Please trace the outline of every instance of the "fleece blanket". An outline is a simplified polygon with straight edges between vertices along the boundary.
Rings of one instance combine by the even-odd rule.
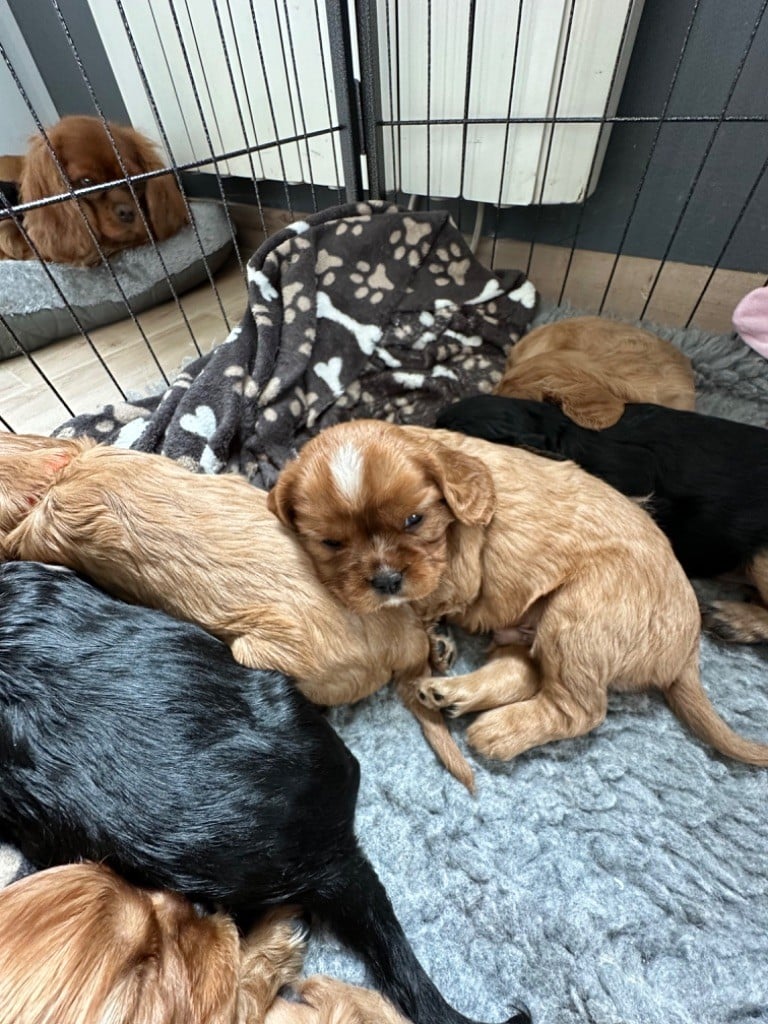
[[[417,725],[388,688],[362,703],[332,711],[330,719],[361,762],[362,775],[357,825],[361,841],[380,874],[416,952],[448,1000],[478,1020],[502,1021],[513,993],[525,997],[538,1024],[753,1024],[768,1021],[768,772],[724,760],[691,736],[656,695],[614,695],[604,724],[588,736],[543,747],[506,764],[485,761],[466,747],[464,720],[450,726],[475,769],[478,791],[473,798],[437,764]],[[187,367],[188,378],[155,400],[111,409],[63,428],[173,452],[192,467],[230,465],[264,485],[282,457],[280,443],[263,461],[243,418],[216,419],[217,430],[203,432],[202,398],[183,404],[199,380]],[[694,359],[701,410],[768,426],[768,378],[764,361],[736,338],[662,330]],[[764,650],[726,647],[702,639],[702,678],[718,709],[734,728],[754,738],[768,739],[768,680]],[[407,417],[395,400],[405,398],[426,418],[436,384],[475,391],[481,377],[461,378],[462,360],[491,353],[500,310],[507,311],[508,292],[488,302],[452,308],[450,330],[460,334],[461,316],[472,322],[468,337],[482,339],[437,362],[457,374],[456,382],[419,368],[425,383],[412,392],[392,378],[402,370],[375,353],[365,357],[360,374],[380,373],[393,389],[388,398],[375,397],[377,413]],[[368,980],[360,963],[331,937],[318,930],[312,937],[305,967],[362,983]],[[321,423],[342,415],[370,414],[363,391],[338,410],[307,365],[302,388],[318,395]],[[453,341],[434,339],[436,283],[429,296],[432,308],[404,313],[417,351]],[[274,379],[271,371],[239,376],[243,392],[233,386],[230,410],[259,404],[259,381]],[[485,639],[461,635],[458,672],[479,664]],[[368,322],[348,285],[330,301],[358,324]],[[0,852],[0,880],[7,881],[27,868],[8,846]],[[395,315],[377,321],[387,352],[400,358]],[[294,395],[296,443],[309,431],[308,410],[319,407]],[[395,217],[405,232],[404,213],[373,209],[352,216]],[[172,447],[184,436],[180,418],[189,416],[189,450]],[[570,309],[541,312],[536,323],[570,314]],[[317,338],[340,321],[319,317]],[[375,263],[368,272],[348,263],[343,272],[371,276]],[[264,316],[260,284],[254,316]],[[416,224],[434,224],[422,215],[407,215]]]
[[[98,414],[76,417],[57,432],[62,435],[89,434],[103,441],[170,456],[197,471],[237,470],[259,487],[270,488],[284,462],[314,432],[346,418],[366,416],[393,421],[431,423],[441,404],[478,386],[489,391],[503,368],[506,352],[530,322],[536,299],[535,288],[518,270],[496,276],[480,265],[446,212],[410,213],[385,203],[371,202],[330,209],[291,225],[269,238],[248,265],[248,310],[224,343],[186,367],[162,395],[107,408]]]

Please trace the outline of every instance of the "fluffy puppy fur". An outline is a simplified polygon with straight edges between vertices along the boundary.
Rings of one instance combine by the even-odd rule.
[[[154,240],[161,241],[175,234],[188,220],[186,206],[172,173],[133,184],[138,206],[127,184],[114,185],[82,196],[78,202],[71,200],[29,210],[23,216],[24,229],[43,260],[84,266],[97,264],[101,259],[85,220],[106,255],[147,243],[149,239],[148,228]],[[36,135],[31,139],[18,180],[20,203],[26,203],[65,193],[71,188],[81,188],[118,181],[124,177],[161,169],[165,167],[153,142],[131,127],[108,122],[114,146],[100,118],[76,115],[65,117],[45,131],[67,178],[62,177],[43,135]],[[36,256],[12,220],[0,224],[0,259],[27,259]],[[122,168],[114,147],[122,159]]]
[[[359,617],[337,602],[318,581],[306,553],[266,508],[266,494],[235,475],[195,475],[168,458],[97,445],[86,439],[72,440],[0,434],[0,547],[8,557],[58,563],[80,571],[112,593],[196,623],[228,643],[236,660],[251,667],[282,670],[295,677],[302,692],[316,704],[335,705],[361,700],[394,679],[432,747],[454,775],[471,788],[473,774],[439,714],[422,706],[405,683],[424,674],[430,654],[430,638],[410,608],[386,608],[378,616]]]
[[[583,426],[601,430],[617,422],[627,402],[651,402],[678,409],[693,410],[695,403],[694,377],[690,361],[670,343],[649,332],[625,323],[594,316],[572,318],[540,326],[521,339],[511,350],[502,379],[493,391],[498,395],[552,402],[557,405],[573,420]]]
[[[687,574],[697,579],[742,571],[758,592],[761,603],[714,602],[705,609],[704,618],[709,629],[725,640],[744,643],[768,641],[768,430],[720,418],[644,404],[629,404],[617,424],[599,432],[581,428],[556,408],[548,404],[491,396],[476,396],[443,409],[436,422],[439,427],[573,461],[630,497],[649,499],[643,504],[670,540],[675,553]]]
[[[0,999],[4,1020],[18,1024],[265,1024],[299,1024],[301,1017],[291,1018],[290,1004],[275,1007],[275,1023],[269,1013],[281,986],[295,982],[302,961],[303,935],[288,909],[271,910],[243,940],[231,918],[224,914],[199,915],[187,899],[172,893],[134,887],[102,864],[82,863],[51,868],[25,878],[0,891]]]
[[[482,711],[468,731],[469,741],[487,756],[506,759],[545,742],[586,733],[604,720],[609,687],[627,690],[657,686],[676,713],[700,737],[724,753],[753,764],[768,765],[768,747],[740,738],[717,716],[701,685],[698,662],[700,614],[694,593],[665,536],[639,506],[577,466],[446,431],[361,420],[326,429],[310,441],[280,475],[269,504],[301,537],[328,587],[351,607],[364,613],[405,601],[428,620],[442,616],[473,633],[499,629],[503,642],[532,640],[530,656],[520,651],[495,658],[470,675],[422,681],[419,692],[427,705],[455,712]]]
[[[67,570],[13,561],[0,567],[0,771],[0,833],[39,867],[82,859],[109,863],[131,881],[173,891],[227,910],[245,932],[269,905],[298,902],[320,919],[366,961],[380,989],[416,1024],[466,1024],[466,1018],[447,1005],[415,957],[378,876],[360,848],[353,827],[359,779],[359,764],[320,712],[281,673],[249,670],[235,663],[224,645],[197,627],[141,607],[122,604]],[[522,1010],[511,1019],[523,1024],[530,1018]]]

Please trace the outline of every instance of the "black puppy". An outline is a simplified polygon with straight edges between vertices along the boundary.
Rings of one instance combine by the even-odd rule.
[[[223,906],[244,926],[267,905],[288,901],[302,903],[366,960],[383,992],[416,1024],[459,1024],[467,1019],[447,1005],[414,956],[377,874],[359,847],[353,829],[359,774],[358,763],[316,707],[308,703],[284,675],[248,669],[235,662],[226,646],[197,627],[109,597],[72,572],[33,563],[8,563],[0,567],[0,834],[40,868],[81,858],[107,862],[132,880],[185,893],[194,900]],[[529,1022],[528,1013],[520,1007],[509,1021]]]
[[[648,404],[630,404],[616,425],[596,432],[577,425],[553,404],[495,396],[476,396],[441,410],[435,425],[492,441],[527,448],[544,455],[570,459],[630,497],[651,497],[646,507],[670,540],[677,557],[689,577],[706,578],[729,572],[744,572],[757,589],[763,604],[768,604],[768,430],[720,418]],[[714,602],[703,611],[706,625],[721,638],[741,642],[768,641],[768,610],[760,605],[735,602]]]

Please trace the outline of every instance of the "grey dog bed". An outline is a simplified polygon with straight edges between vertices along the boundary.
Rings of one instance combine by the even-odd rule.
[[[173,297],[166,275],[166,269],[176,293],[180,294],[200,283],[220,268],[232,252],[233,241],[225,211],[219,204],[208,202],[192,202],[191,207],[197,231],[190,225],[156,246],[149,244],[120,252],[110,259],[110,265],[135,315]],[[25,351],[34,351],[55,340],[77,333],[78,328],[63,299],[38,259],[20,261],[0,260],[0,312],[9,327],[0,322],[0,360],[19,355],[19,343]],[[51,263],[47,266],[85,331],[126,318],[130,314],[110,271],[105,266],[81,267]]]
[[[547,745],[502,765],[467,752],[476,774],[477,794],[473,798],[438,765],[413,719],[388,688],[363,702],[331,712],[331,720],[362,765],[357,832],[388,890],[415,951],[444,994],[457,1008],[479,1020],[501,1021],[513,992],[525,997],[538,1024],[752,1024],[768,1021],[768,814],[768,772],[723,759],[690,735],[655,694],[612,696],[606,723],[586,737]],[[97,432],[103,422],[116,442],[165,450],[194,467],[238,469],[262,486],[286,449],[286,437],[273,434],[275,463],[254,458],[253,409],[276,409],[266,425],[279,427],[298,401],[294,437],[306,429],[307,408],[332,421],[343,411],[317,386],[313,402],[306,397],[317,376],[311,366],[287,364],[268,333],[247,361],[238,345],[242,333],[204,360],[160,398],[69,423],[64,432]],[[765,425],[768,397],[766,363],[736,338],[691,331],[665,333],[694,359],[700,410]],[[720,713],[736,730],[755,739],[768,739],[768,683],[764,650],[723,647],[703,638],[702,679]],[[417,353],[443,346],[443,367],[465,375],[467,349],[451,354],[452,335],[434,340],[435,320],[406,312],[430,274],[431,255],[388,323],[386,353],[401,355],[404,325]],[[280,273],[273,266],[267,283],[252,265],[257,288],[283,293],[253,308],[265,327],[283,322],[278,311],[296,303],[295,239],[283,238]],[[365,982],[362,965],[330,936],[314,933],[305,969]],[[494,361],[492,329],[501,310],[458,306],[441,325],[443,332],[483,334],[482,358]],[[461,637],[459,671],[479,664],[485,639]],[[451,395],[424,390],[433,381],[425,361],[418,407],[428,413]],[[25,866],[7,846],[0,856],[0,881],[8,881]],[[449,226],[421,217],[434,234],[436,254]],[[286,391],[268,387],[275,365],[285,366]],[[388,380],[382,360],[364,366],[367,379]],[[330,246],[343,239],[326,228],[324,267]],[[466,722],[450,724],[463,750]],[[333,302],[352,301],[353,289],[342,287]],[[536,321],[561,317],[571,311],[550,310]],[[400,226],[382,233],[398,246]],[[504,306],[511,325],[521,311]],[[226,403],[220,381],[232,378]]]

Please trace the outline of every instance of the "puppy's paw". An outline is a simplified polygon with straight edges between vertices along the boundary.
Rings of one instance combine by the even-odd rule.
[[[309,923],[299,907],[293,906],[281,906],[267,912],[248,936],[247,943],[251,957],[264,963],[267,973],[274,977],[275,992],[285,985],[292,984],[299,976],[302,966],[309,934]]]
[[[460,686],[454,683],[453,677],[435,677],[425,679],[419,684],[418,695],[420,702],[430,709],[441,711],[451,717],[457,717],[469,711],[468,703],[472,695],[462,694]]]
[[[701,606],[703,628],[711,635],[726,643],[747,644],[768,643],[768,610],[761,605],[737,601],[714,601]]]
[[[492,648],[508,646],[519,646],[530,647],[533,643],[536,637],[536,626],[523,623],[514,626],[495,630],[492,635],[493,639],[493,644]]]
[[[430,654],[429,659],[431,668],[435,673],[444,674],[450,671],[456,661],[458,650],[457,645],[450,629],[444,622],[432,624],[427,631],[430,647]]]

